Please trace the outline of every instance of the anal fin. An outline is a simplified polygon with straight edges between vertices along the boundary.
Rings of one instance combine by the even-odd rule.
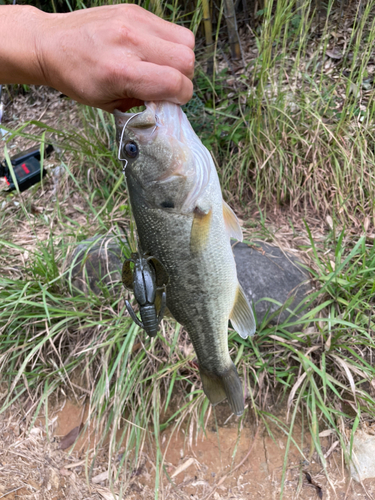
[[[240,284],[238,284],[237,294],[236,298],[230,317],[234,330],[244,339],[250,336],[254,335],[256,328],[256,324],[252,309]]]
[[[214,374],[200,367],[200,373],[204,391],[211,404],[215,405],[227,398],[232,411],[237,415],[242,415],[244,408],[244,401],[242,384],[237,372],[236,366],[232,363],[231,367],[225,373],[218,375],[219,374]]]

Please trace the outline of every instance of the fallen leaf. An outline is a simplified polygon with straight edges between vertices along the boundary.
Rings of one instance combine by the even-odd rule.
[[[327,215],[326,219],[327,223],[331,230],[332,228],[333,230],[333,221],[331,216],[329,215]]]
[[[359,98],[360,92],[359,86],[351,82],[350,85],[350,93],[352,93],[356,99],[358,96]]]
[[[189,459],[185,461],[185,462],[175,469],[174,473],[171,476],[172,479],[182,472],[192,465],[195,461],[195,459],[193,458],[189,458]]]
[[[135,344],[134,344],[132,349],[132,353],[133,353],[139,350],[142,346],[143,345],[139,342]]]
[[[106,500],[117,500],[119,499],[118,495],[112,494],[112,493],[109,489],[101,487],[96,487],[96,491]]]
[[[80,424],[80,425],[72,429],[68,434],[64,436],[60,442],[60,449],[64,450],[72,446],[78,437],[81,430],[84,424]]]
[[[64,468],[61,468],[59,472],[60,472],[60,475],[68,477],[69,476],[73,473],[72,472],[63,467]]]
[[[319,433],[319,437],[327,437],[329,436],[335,432],[333,429],[329,429],[325,430]]]
[[[283,338],[276,335],[269,335],[270,338],[279,342],[286,343],[290,343],[286,341],[287,340]]]
[[[342,52],[337,49],[334,48],[334,49],[326,51],[326,55],[333,59],[340,60],[343,56]]]
[[[32,203],[31,202],[30,211],[33,215],[37,215],[42,213],[44,211],[44,207],[37,206]]]
[[[109,477],[109,470],[107,470],[99,474],[92,478],[92,482],[95,484],[99,483],[108,479]]]

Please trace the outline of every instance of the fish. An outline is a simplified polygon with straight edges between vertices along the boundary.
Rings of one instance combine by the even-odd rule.
[[[125,113],[115,110],[116,135],[119,146],[119,158],[123,163],[129,197],[140,243],[144,252],[157,258],[165,268],[169,278],[166,295],[168,311],[186,330],[192,342],[197,358],[203,390],[212,405],[216,405],[227,398],[231,410],[238,416],[244,412],[244,398],[242,384],[228,350],[228,319],[242,338],[254,335],[256,327],[253,311],[238,281],[235,261],[231,245],[231,237],[242,242],[242,231],[236,216],[223,199],[218,175],[211,155],[194,131],[187,117],[179,105],[164,101],[156,102],[145,102],[145,110],[138,113]]]

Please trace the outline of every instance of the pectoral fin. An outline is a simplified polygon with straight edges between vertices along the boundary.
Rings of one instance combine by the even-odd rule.
[[[223,212],[226,229],[228,236],[242,242],[243,239],[242,230],[239,224],[238,220],[236,216],[232,210],[224,200],[223,202]]]
[[[254,335],[256,328],[256,324],[253,312],[249,303],[240,284],[238,284],[238,287],[236,299],[230,317],[233,327],[242,338],[246,338],[250,336]]]
[[[193,253],[199,253],[203,251],[207,246],[212,217],[212,208],[206,213],[201,213],[198,209],[194,213],[194,217],[191,232],[190,244],[190,248]]]

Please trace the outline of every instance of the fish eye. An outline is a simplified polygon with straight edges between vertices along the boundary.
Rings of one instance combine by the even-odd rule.
[[[125,156],[131,159],[133,159],[137,157],[139,151],[136,143],[132,141],[128,141],[130,142],[125,143],[123,147],[123,152]]]

